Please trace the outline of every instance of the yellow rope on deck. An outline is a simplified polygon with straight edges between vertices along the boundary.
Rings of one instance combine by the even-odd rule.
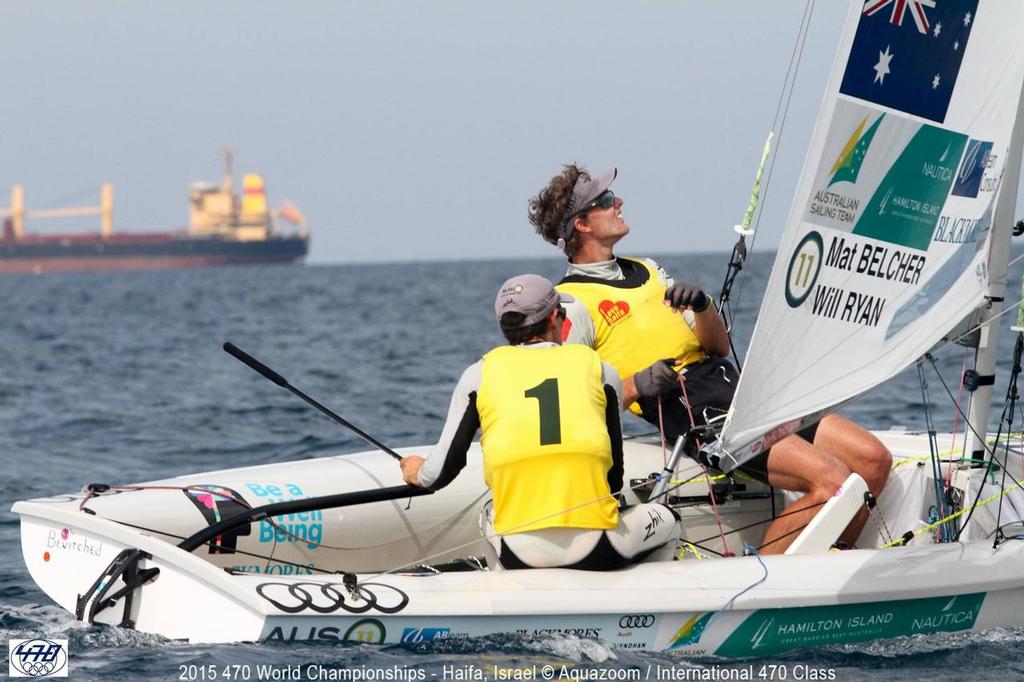
[[[942,519],[938,520],[919,529],[908,534],[905,534],[898,539],[880,546],[881,549],[890,548],[895,546],[904,545],[912,539],[924,533],[932,530],[951,520],[955,519],[972,510],[990,503],[1000,498],[1009,493],[1012,489],[1017,488],[1024,490],[1024,484],[1016,483],[1011,485],[999,492],[969,507],[966,507]]]

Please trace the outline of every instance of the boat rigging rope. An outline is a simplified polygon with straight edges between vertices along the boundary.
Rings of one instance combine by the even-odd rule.
[[[139,491],[148,489],[181,491],[196,490],[209,493],[208,488],[201,486],[148,486],[89,484],[86,488],[87,499],[100,496],[105,492],[113,490]],[[266,560],[269,567],[270,562],[292,566],[306,571],[327,574],[345,573],[343,569],[330,570],[319,567],[312,563],[302,563],[274,557],[277,545],[277,541],[275,536],[274,548],[269,555],[234,548],[234,554]],[[402,565],[374,575],[376,577],[398,572],[404,569],[420,567],[432,560],[459,550],[474,546],[482,540],[487,541],[498,535],[495,534],[471,541],[419,559],[415,562]],[[118,524],[138,530],[180,540],[188,539],[182,536],[158,529],[114,519],[107,519]],[[600,501],[609,496],[602,496],[567,509],[528,522],[523,525],[530,525],[539,521]],[[690,478],[679,482],[673,481],[666,494],[695,480],[705,473],[699,473]],[[615,492],[610,496],[615,497],[625,489],[634,490],[647,486],[647,481]],[[292,539],[310,543],[308,539],[298,537],[282,528],[285,535]],[[352,549],[316,543],[318,547],[337,550]],[[263,518],[275,528],[279,528],[272,518]],[[210,545],[217,540],[213,538],[202,544]],[[88,513],[95,514],[94,510],[84,509]],[[243,499],[238,501],[251,508]]]
[[[401,571],[401,570],[418,566],[456,551],[474,546],[482,540],[486,542],[501,536],[496,533],[482,535],[480,539],[476,539],[418,559],[415,563],[409,563],[376,573],[364,580],[372,579]],[[615,498],[625,490],[635,490],[648,486],[648,481],[644,480],[643,482],[614,491],[608,495],[603,495],[562,510],[537,518],[530,520],[512,528],[505,533],[514,532],[519,528],[523,528],[545,520],[609,498]],[[668,493],[696,480],[703,472],[697,474],[690,478],[676,483],[664,491],[667,500]]]
[[[998,313],[974,326],[956,337],[949,339],[945,339],[937,343],[929,352],[933,354],[945,349],[949,345],[958,343],[970,336],[975,332],[1000,320],[1002,316],[1017,309],[1024,301],[1024,297],[1011,304]]]
[[[708,494],[712,507],[714,516],[719,532],[723,548],[723,556],[728,557],[735,556],[728,546],[722,522],[721,515],[710,478],[710,472],[707,466],[702,463],[701,464],[708,490]],[[679,374],[678,379],[681,390],[682,402],[687,412],[691,426],[695,424],[691,405],[686,388],[686,379],[684,374]],[[702,445],[698,439],[695,444],[699,449]],[[660,407],[660,397],[659,399],[659,409]]]
[[[1013,415],[1019,395],[1017,388],[1017,381],[1022,368],[1021,363],[1021,358],[1024,351],[1024,333],[1018,332],[1013,354],[1013,362],[1007,391],[1008,407],[1005,411],[1007,431],[1012,433],[1012,425]],[[1008,474],[1009,444],[1007,443],[1004,453],[1004,457],[1002,465],[1003,471],[1001,486],[1005,487],[1006,479]],[[1000,524],[1003,506],[1002,498],[997,508],[996,525],[997,530],[1001,528]],[[1001,532],[997,534],[995,547],[998,543]]]
[[[668,467],[668,451],[665,438],[665,434],[663,414],[662,403],[662,398],[659,393],[658,400],[658,424],[659,428],[658,433],[663,454],[663,467]]]
[[[934,515],[931,519],[941,518],[947,515],[946,496],[938,453],[937,434],[931,415],[931,405],[928,390],[928,384],[925,376],[923,359],[919,358],[916,363],[921,391],[932,470],[933,482],[933,491],[935,495]],[[937,542],[947,542],[952,537],[952,529],[945,525],[941,525],[938,530]]]
[[[1024,485],[1009,473],[1007,465],[1010,450],[1009,435],[1013,430],[1008,428],[1008,434],[1005,441],[1002,436],[1002,425],[1007,416],[1007,411],[1010,401],[1010,387],[1008,387],[1008,396],[1004,406],[999,428],[990,449],[985,438],[981,436],[967,418],[959,404],[955,405],[965,421],[966,427],[977,437],[989,456],[986,461],[986,470],[981,479],[982,483],[979,487],[973,503],[945,519],[940,519],[937,523],[942,523],[957,518],[967,511],[967,515],[952,541],[958,541],[963,530],[969,521],[975,509],[1003,496],[1015,487],[1024,490]],[[1002,464],[1005,475],[1010,477],[1014,484],[1006,488],[1001,492],[979,503],[982,492],[984,479],[992,473],[996,458],[998,447],[1000,441],[1004,441],[1004,458]],[[952,392],[940,374],[933,355],[929,353],[924,356],[931,362],[934,370],[947,394],[952,400]],[[1020,373],[1020,359],[1017,355],[1015,350],[1014,372]],[[1016,378],[1011,378],[1011,386],[1016,392]],[[1018,347],[1022,336],[1018,335]],[[923,529],[913,534],[919,534]]]
[[[1000,320],[1002,316],[1018,308],[1024,301],[1024,297],[1009,306],[1005,307],[1001,312],[981,322],[958,336],[951,339],[946,339],[936,344],[925,356],[931,362],[938,377],[960,416],[965,422],[965,426],[973,432],[978,438],[987,455],[994,456],[994,448],[990,449],[986,440],[973,427],[968,420],[958,401],[952,397],[952,393],[943,379],[934,361],[934,355],[968,337],[975,332]],[[1001,437],[1001,430],[994,441],[997,445]],[[1024,259],[1024,255],[1014,260],[1011,264]]]
[[[253,509],[248,501],[236,494],[233,490],[214,485],[200,484],[185,486],[141,485],[117,485],[92,483],[83,487],[84,496],[78,509],[87,513],[96,513],[85,507],[88,501],[111,490],[121,492],[153,490],[167,490],[180,491],[188,495],[190,491],[210,495],[216,495],[233,501],[246,509]],[[262,520],[275,529],[273,544],[269,555],[258,554],[234,550],[238,553],[266,560],[268,569],[271,562],[283,563],[303,567],[308,566],[274,558],[278,543],[278,532],[294,541],[313,544],[318,548],[341,550],[362,549],[358,548],[333,546],[299,537],[279,524],[272,518],[263,518]],[[160,534],[182,540],[187,538],[155,529],[138,526],[121,521],[116,521],[127,526]],[[215,503],[210,504],[215,513],[217,522],[221,520]],[[216,542],[219,538],[213,538],[204,545]],[[210,490],[211,486],[218,490]]]
[[[169,490],[180,491],[187,494],[192,490],[211,495],[217,495],[233,501],[247,509],[253,508],[248,502],[229,489],[205,484],[197,484],[185,486],[139,485],[123,485],[96,483],[84,485],[81,492],[85,494],[79,506],[79,510],[88,513],[94,513],[93,511],[85,508],[86,503],[95,497],[112,490],[122,492],[153,490]],[[211,491],[209,487],[217,487],[218,491]]]
[[[969,353],[969,349],[965,347],[960,374],[960,380],[955,405],[958,409],[962,402],[963,391],[965,387],[965,380]],[[958,434],[959,426],[959,418],[960,414],[958,410],[954,410],[954,418],[951,432],[952,436],[950,447],[951,452],[956,450],[955,442]],[[953,461],[947,461],[946,469],[944,473],[943,480],[944,485],[948,488],[951,484]],[[965,437],[962,454],[966,456],[966,450],[968,443],[965,432]]]
[[[342,569],[323,569],[312,563],[302,563],[272,556],[278,544],[275,537],[274,550],[268,555],[236,548],[232,551],[237,555],[266,560],[268,568],[271,562],[290,566],[313,573],[330,575],[347,572]],[[209,492],[204,486],[146,486],[91,484],[87,488],[89,497],[101,496],[104,491],[115,490],[140,491],[150,489],[177,490],[198,490]],[[396,573],[405,569],[423,567],[431,560],[477,544],[481,540],[474,540],[419,559],[415,562],[401,565],[373,575],[375,577]],[[687,548],[698,558],[703,558],[700,551],[721,556],[727,556],[702,544],[723,535],[714,535],[697,541],[680,540],[684,553]],[[166,531],[121,520],[108,519],[126,527],[179,540],[188,539],[183,536]],[[673,480],[670,487],[665,491],[665,495],[690,483],[703,475],[709,482],[725,475],[711,476],[706,469],[685,480]],[[764,519],[724,532],[724,535],[731,535],[772,521],[774,519]],[[283,534],[295,541],[309,542],[308,538],[300,538],[282,528]],[[349,548],[316,543],[317,547],[339,550],[345,550]],[[635,490],[646,485],[647,481],[624,489]],[[281,528],[270,518],[262,519],[276,528]],[[599,501],[602,497],[578,505],[572,509]],[[775,518],[780,518],[792,513],[802,513],[806,509],[796,512],[784,513]],[[498,535],[482,536],[482,540],[487,541]],[[215,537],[202,544],[209,545],[216,541]],[[807,508],[822,506],[823,502]],[[548,517],[528,522],[531,524]],[[756,549],[761,549],[771,543],[767,543]],[[476,568],[484,570],[477,562]],[[802,531],[803,526],[792,532]],[[87,508],[88,513],[96,513]],[[621,494],[622,490],[613,494]],[[247,504],[244,500],[238,501]],[[684,504],[678,507],[689,506]]]
[[[111,491],[115,493],[152,490],[165,490],[180,491],[186,494],[190,491],[223,497],[235,502],[245,509],[252,509],[250,503],[230,489],[212,484],[196,484],[184,486],[108,484],[102,483],[89,483],[81,489],[84,494],[78,510],[95,516],[95,511],[86,507],[87,502]],[[293,564],[287,561],[274,559],[273,554],[277,546],[277,532],[296,542],[303,542],[318,548],[341,551],[365,550],[368,546],[340,546],[327,544],[296,535],[275,521],[275,517],[266,517],[252,521],[264,522],[276,530],[271,556],[235,551],[254,557],[305,567],[307,564]],[[182,540],[187,538],[161,530],[132,524],[116,519],[107,519],[117,523],[137,529],[155,533]],[[423,530],[428,531],[444,523],[443,521]],[[215,538],[202,544],[207,545],[218,540]],[[216,520],[221,520],[215,506],[213,510],[217,513]],[[334,571],[323,571],[330,574]],[[210,490],[211,486],[218,490]]]
[[[892,542],[892,534],[885,520],[884,514],[882,512],[880,506],[876,504],[873,510],[877,512],[876,514],[871,514],[880,538],[884,538],[886,542]]]
[[[933,530],[941,525],[958,518],[968,512],[968,519],[975,509],[984,506],[1002,498],[1014,489],[1024,490],[1024,485],[1010,476],[1013,484],[982,500],[977,500],[972,504],[957,511],[944,518],[922,527],[914,531],[909,531],[894,541],[881,545],[881,549],[904,545],[912,539],[922,534]],[[961,529],[966,525],[966,518]]]
[[[312,564],[301,564],[290,560],[273,558],[263,554],[253,552],[235,548],[233,553],[239,555],[260,559],[270,559],[276,563],[288,565],[305,570],[327,574],[334,574],[340,571],[334,570],[321,569]],[[149,533],[161,535],[178,540],[186,540],[187,537],[161,530],[135,524],[120,520],[107,519],[124,526]],[[203,543],[203,545],[209,545],[217,540],[214,538]]]
[[[727,535],[741,532],[748,529],[771,522],[775,519],[762,519],[731,530],[726,533]],[[783,518],[790,515],[803,513],[808,510],[823,506],[828,501],[823,501],[805,507],[801,509],[780,514],[776,518]],[[771,544],[782,537],[786,537],[794,532],[802,531],[806,526],[806,524],[776,539],[757,548],[760,549]],[[691,542],[699,546],[702,543],[712,540],[719,536],[713,536],[715,535]]]
[[[752,229],[742,231],[732,254],[720,297],[720,312],[725,319],[727,329],[730,333],[730,345],[739,367],[739,359],[731,340],[733,317],[730,302],[732,284],[747,258],[747,247],[745,243],[745,232],[749,232],[751,237],[750,252],[752,254],[761,217],[768,197],[777,154],[771,156],[760,197],[761,210],[757,210]],[[779,91],[779,95],[770,131],[778,130],[776,150],[781,146],[791,103],[814,8],[815,0],[807,0],[782,86]],[[745,228],[751,228],[750,218],[756,208],[760,171],[744,220]],[[742,280],[736,294],[737,306],[742,296]],[[769,132],[769,141],[775,133]],[[760,166],[764,166],[764,157]]]
[[[712,483],[712,475],[706,465],[700,462],[708,490],[708,497],[712,507],[715,520],[719,531],[719,535],[723,548],[722,556],[731,557],[736,555],[729,549],[726,539],[727,534],[724,530],[718,505]],[[665,436],[662,402],[662,396],[658,395],[658,412],[660,441],[663,452],[664,465],[668,467],[668,457]],[[681,401],[685,408],[691,425],[695,424],[691,406],[685,386],[685,378],[684,374],[679,374],[678,378],[682,396]],[[698,439],[695,443],[699,449],[702,445]]]

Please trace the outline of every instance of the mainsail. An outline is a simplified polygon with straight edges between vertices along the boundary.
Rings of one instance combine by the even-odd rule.
[[[1018,113],[1024,76],[1024,45],[1018,32],[1024,24],[1024,3],[999,0],[869,0],[852,6],[756,325],[735,398],[716,449],[729,469],[903,370],[936,344],[951,328],[983,303],[989,290],[989,253],[994,240],[1008,239],[1008,211],[1013,211],[1020,160]]]

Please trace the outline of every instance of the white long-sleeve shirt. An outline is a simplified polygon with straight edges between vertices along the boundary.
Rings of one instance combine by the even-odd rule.
[[[445,422],[439,441],[424,461],[418,473],[419,484],[432,489],[441,480],[441,487],[452,480],[465,465],[468,449],[479,427],[480,421],[475,399],[481,384],[483,358],[465,369],[453,392]],[[620,409],[622,391],[620,378],[614,368],[602,361],[602,384],[612,389],[614,396],[610,396],[609,401]],[[550,342],[542,342],[522,346],[526,348],[548,348],[558,345]]]

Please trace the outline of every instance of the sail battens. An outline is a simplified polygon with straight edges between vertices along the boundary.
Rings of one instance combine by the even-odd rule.
[[[1006,270],[990,260],[990,251],[1008,239],[1008,220],[995,220],[995,207],[1014,204],[1019,169],[1006,165],[1019,157],[1019,141],[1013,135],[1024,78],[1024,47],[1015,34],[1024,21],[1024,3],[1002,3],[991,0],[964,0],[920,8],[929,26],[943,25],[941,33],[923,32],[915,21],[892,22],[885,13],[869,12],[861,2],[853,4],[760,312],[733,405],[725,422],[719,448],[735,464],[743,461],[779,438],[866,392],[906,368],[982,304]]]

